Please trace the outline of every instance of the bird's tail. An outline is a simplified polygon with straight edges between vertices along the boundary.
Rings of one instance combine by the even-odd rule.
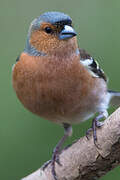
[[[113,90],[108,90],[108,92],[110,96],[110,105],[113,106],[120,106],[120,92],[112,91]]]

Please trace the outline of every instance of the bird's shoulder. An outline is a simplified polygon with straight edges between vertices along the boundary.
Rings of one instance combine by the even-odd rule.
[[[83,66],[87,68],[87,69],[91,74],[93,77],[103,78],[106,82],[107,80],[107,78],[104,72],[100,67],[97,61],[85,50],[80,48],[79,50],[80,54],[80,62]]]
[[[18,55],[16,59],[16,62],[18,62],[20,58],[20,55]]]

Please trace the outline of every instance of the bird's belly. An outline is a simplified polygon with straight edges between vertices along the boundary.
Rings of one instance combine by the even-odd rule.
[[[73,94],[78,92],[75,92],[69,96],[64,92],[64,95],[61,96],[61,91],[58,91],[54,89],[51,90],[47,88],[43,90],[39,88],[39,93],[37,93],[36,88],[34,92],[32,88],[30,89],[31,88],[27,89],[22,92],[22,89],[16,89],[17,96],[26,108],[35,114],[46,119],[59,124],[64,123],[74,124],[79,123],[88,119],[94,115],[97,112],[107,108],[106,94],[104,93],[99,92],[99,90],[96,92],[99,94],[97,94],[93,92],[89,95],[83,98],[75,95]],[[69,93],[71,92],[66,92]]]
[[[68,117],[60,117],[58,116],[59,117],[55,120],[56,122],[57,123],[63,123],[74,124],[78,124],[79,123],[87,120],[93,116],[95,112],[81,112],[83,113],[74,114],[72,117],[72,115]]]

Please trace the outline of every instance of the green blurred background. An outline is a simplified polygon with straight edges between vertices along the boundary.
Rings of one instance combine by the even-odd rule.
[[[62,0],[58,1],[54,0],[43,0],[45,1],[37,0],[0,0],[0,30],[1,34],[0,47],[1,56],[0,65],[0,80],[1,84],[0,89],[0,158],[0,180],[19,180],[40,167],[43,163],[51,158],[51,153],[55,145],[63,134],[63,129],[57,125],[53,124],[34,115],[26,110],[17,99],[11,84],[11,70],[12,66],[15,62],[16,58],[23,49],[25,44],[28,28],[31,21],[45,11],[50,11],[52,10],[65,12],[73,18],[75,28],[78,33],[79,43],[80,47],[84,48],[90,52],[93,56],[97,58],[102,67],[105,71],[109,78],[109,88],[120,90],[119,76],[120,74],[120,61],[119,57],[120,47],[120,0],[78,0],[74,1],[70,0],[68,1]],[[90,126],[91,120],[90,120],[79,125],[73,126],[74,132],[73,137],[68,140],[66,144],[70,143],[77,138],[84,135],[86,130]],[[112,179],[119,180],[120,178],[120,168],[117,168],[100,179],[102,180]],[[110,108],[110,113],[114,110]]]

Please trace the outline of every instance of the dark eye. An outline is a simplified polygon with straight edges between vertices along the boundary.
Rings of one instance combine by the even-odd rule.
[[[52,33],[52,29],[50,27],[46,27],[45,30],[45,32],[49,34]]]

